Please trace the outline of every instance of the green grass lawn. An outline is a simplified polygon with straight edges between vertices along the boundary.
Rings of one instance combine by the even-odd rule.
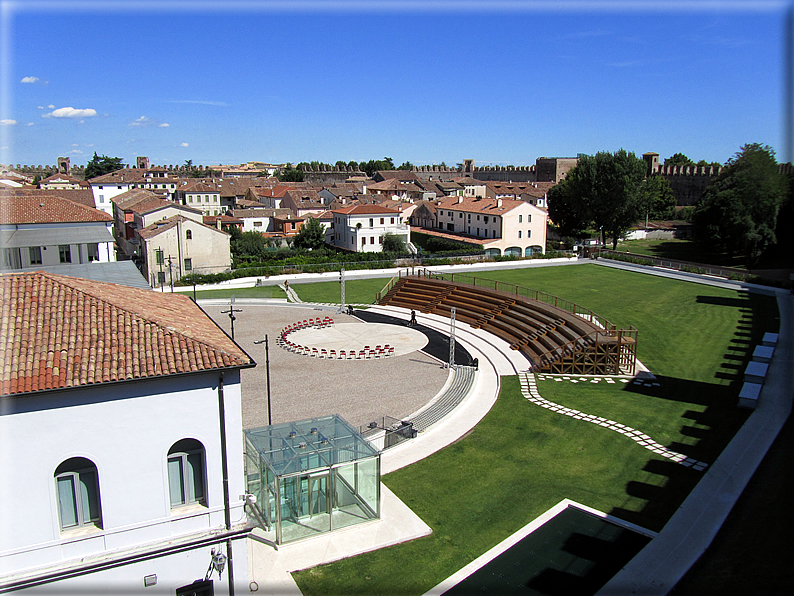
[[[301,299],[306,302],[339,303],[341,298],[340,282],[336,281],[312,283],[293,283],[292,287]],[[286,298],[286,293],[275,285],[248,288],[201,290],[197,289],[196,295],[198,299],[228,298],[233,295],[237,298]],[[379,278],[375,279],[349,280],[345,282],[346,303],[355,303],[370,304],[374,302],[378,292],[387,284],[389,278]],[[192,296],[192,287],[190,288],[179,288],[180,292]]]
[[[639,239],[620,242],[617,247],[617,251],[624,252],[629,251],[634,254],[666,259],[677,260],[728,267],[745,268],[745,262],[742,256],[730,255],[693,240],[677,239]]]
[[[432,536],[294,574],[303,594],[422,594],[561,500],[570,498],[658,532],[703,474],[662,459],[615,432],[545,410],[522,398],[517,377],[503,377],[501,394],[492,410],[468,436],[430,457],[384,477],[383,482],[433,529]],[[541,381],[538,389],[545,398],[640,429],[665,446],[711,464],[746,418],[736,407],[739,373],[762,333],[778,329],[775,299],[591,265],[581,265],[475,274],[547,292],[574,301],[619,325],[633,325],[639,329],[639,358],[659,376],[660,388],[639,388],[631,384],[593,384]]]

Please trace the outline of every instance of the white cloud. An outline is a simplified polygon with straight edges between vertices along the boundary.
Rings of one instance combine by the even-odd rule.
[[[34,76],[26,76],[28,77],[24,77],[21,79],[21,83],[35,83],[39,81],[39,78]]]
[[[164,128],[170,127],[170,124],[168,123],[162,123],[157,126]]]
[[[96,110],[90,108],[86,109],[78,109],[71,107],[64,107],[56,109],[52,112],[43,115],[42,117],[48,118],[52,117],[57,118],[79,118],[95,116],[97,114]]]
[[[70,146],[74,147],[76,147],[80,146],[76,143],[75,143]]]
[[[186,142],[182,142],[184,143],[181,143],[180,147],[187,147],[190,145]]]
[[[75,149],[68,152],[71,154],[83,154],[84,152],[78,149]]]
[[[53,109],[56,107],[52,104],[50,104],[46,107],[49,109]]]
[[[0,120],[0,126],[4,126],[13,125],[17,124],[17,121],[12,119],[4,119]]]
[[[129,124],[131,126],[146,126],[150,124],[151,123],[149,119],[145,116],[141,116]]]

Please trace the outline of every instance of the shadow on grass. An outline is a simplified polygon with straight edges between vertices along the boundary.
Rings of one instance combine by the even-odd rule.
[[[653,398],[687,403],[703,408],[685,411],[681,417],[680,435],[691,438],[692,442],[670,441],[664,447],[694,459],[711,465],[746,421],[749,411],[738,409],[738,389],[732,385],[718,385],[666,377],[658,377],[659,387],[629,384],[624,391],[645,395]],[[609,513],[621,519],[658,532],[680,506],[705,473],[672,461],[661,456],[652,455],[642,470],[652,476],[644,481],[632,480],[626,486],[626,495],[645,500],[645,505],[640,510],[615,507]]]

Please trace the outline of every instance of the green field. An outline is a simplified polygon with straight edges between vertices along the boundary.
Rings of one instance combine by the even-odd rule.
[[[517,377],[503,377],[501,393],[493,409],[468,436],[430,457],[384,477],[382,481],[433,529],[432,536],[294,574],[303,594],[422,594],[564,498],[570,498],[658,532],[701,477],[701,473],[660,458],[619,434],[536,407],[522,397]],[[739,371],[762,332],[778,330],[775,299],[589,265],[476,274],[537,289],[572,300],[621,325],[632,324],[639,329],[639,356],[659,377],[660,387],[638,389],[632,384],[601,385],[540,381],[540,393],[548,399],[636,427],[668,447],[711,464],[748,415],[736,407]]]

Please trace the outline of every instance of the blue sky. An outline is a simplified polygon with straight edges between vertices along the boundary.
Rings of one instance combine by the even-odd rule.
[[[328,162],[392,158],[396,164],[456,163],[472,157],[477,164],[532,165],[539,156],[565,156],[624,148],[639,155],[654,150],[663,158],[680,151],[695,159],[724,162],[747,142],[770,144],[785,162],[783,121],[783,22],[787,1],[740,2],[703,0],[613,1],[443,1],[226,1],[9,1],[2,0],[1,163],[54,164],[59,156],[69,156],[73,164],[85,164],[95,151],[134,164],[136,155],[148,156],[153,164],[234,164],[254,160],[276,163],[318,160]]]

